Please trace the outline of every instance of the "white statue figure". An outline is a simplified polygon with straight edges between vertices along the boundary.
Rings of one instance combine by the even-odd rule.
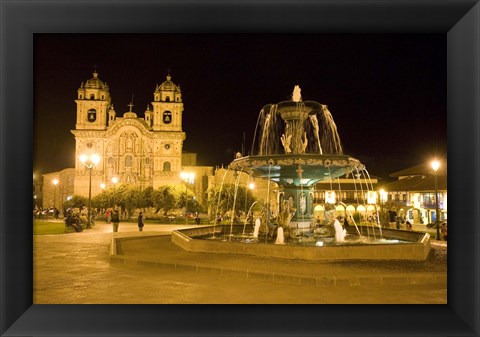
[[[279,227],[277,231],[277,235],[275,244],[284,244],[284,232],[282,227]]]
[[[301,90],[299,86],[297,85],[296,84],[293,90],[292,96],[292,100],[295,102],[300,102],[301,100]]]
[[[339,220],[339,218],[335,219],[335,220],[333,225],[335,230],[335,241],[338,242],[345,242],[346,231],[342,226]]]

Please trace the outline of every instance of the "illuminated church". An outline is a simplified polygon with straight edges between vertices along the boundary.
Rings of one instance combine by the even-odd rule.
[[[60,206],[68,195],[77,195],[88,196],[90,173],[89,166],[91,162],[82,162],[81,158],[95,156],[99,161],[91,169],[91,196],[101,193],[102,188],[113,188],[112,177],[118,179],[117,184],[135,185],[142,188],[151,186],[155,189],[162,185],[173,184],[181,184],[180,172],[186,169],[193,170],[200,179],[195,182],[194,189],[200,192],[206,188],[202,184],[202,178],[213,174],[213,167],[204,167],[196,166],[196,154],[182,154],[183,143],[187,136],[182,129],[182,117],[184,109],[180,87],[173,82],[169,73],[164,82],[154,87],[152,103],[147,106],[142,119],[133,110],[133,104],[129,103],[129,111],[120,114],[115,111],[108,85],[100,79],[99,75],[95,70],[93,77],[82,83],[76,93],[76,120],[75,129],[71,131],[75,138],[75,168],[47,174],[44,175],[44,206],[53,205]],[[61,186],[54,186],[49,182],[58,179]]]
[[[92,170],[92,186],[100,186],[101,182],[110,183],[113,177],[118,177],[120,183],[126,183],[138,185],[144,187],[151,186],[155,188],[168,183],[181,183],[179,176],[182,166],[182,152],[183,142],[186,137],[182,129],[182,114],[184,109],[180,87],[171,81],[170,74],[162,84],[156,86],[153,96],[152,107],[148,105],[143,118],[139,118],[132,109],[133,105],[129,103],[130,110],[119,116],[114,109],[108,87],[99,77],[95,71],[92,78],[81,84],[75,101],[77,106],[75,130],[71,130],[75,137],[75,150],[76,154],[74,194],[84,195],[88,186],[88,171],[83,163],[79,159],[82,154],[90,155],[94,153],[100,155],[100,161]]]

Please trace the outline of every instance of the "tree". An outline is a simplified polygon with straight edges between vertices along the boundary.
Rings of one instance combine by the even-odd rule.
[[[162,186],[152,192],[153,200],[153,207],[155,207],[157,212],[163,209],[163,214],[166,215],[172,210],[179,207],[178,206],[180,198],[180,194],[176,186],[177,185],[169,185],[167,186]]]
[[[141,197],[140,201],[139,208],[144,208],[153,207],[154,190],[153,187],[149,186],[150,187],[147,187],[141,191]]]
[[[121,185],[116,191],[116,204],[121,206],[123,210],[124,210],[130,215],[135,209],[139,207],[140,202],[141,198],[141,192],[139,188],[134,186],[126,185]]]
[[[103,191],[102,193],[92,197],[92,207],[97,208],[105,208],[105,209],[113,206],[113,191],[111,190],[106,190],[108,191]]]

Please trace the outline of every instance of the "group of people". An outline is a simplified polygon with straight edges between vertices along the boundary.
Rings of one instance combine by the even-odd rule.
[[[33,210],[33,214],[34,218],[41,219],[46,219],[51,218],[58,219],[60,214],[60,212],[56,207],[48,208],[44,209],[40,207],[35,207]],[[64,211],[64,218],[65,216],[65,209]]]
[[[76,232],[80,232],[86,228],[85,224],[78,213],[74,214],[73,210],[68,210],[65,220],[66,225],[74,228]],[[111,221],[113,228],[113,232],[118,232],[119,228],[120,220],[120,215],[119,210],[115,209],[107,209],[105,212],[106,223],[110,223]],[[145,224],[145,220],[143,212],[139,212],[137,219],[137,225],[139,231],[143,231]],[[199,225],[201,221],[198,211],[197,213],[196,211],[194,219],[196,224]]]
[[[77,232],[81,232],[85,229],[85,225],[82,222],[79,213],[75,213],[71,210],[68,210],[64,221],[67,227],[71,227]]]

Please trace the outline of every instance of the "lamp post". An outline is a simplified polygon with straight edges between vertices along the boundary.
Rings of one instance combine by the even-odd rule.
[[[57,179],[53,179],[52,182],[54,186],[54,192],[53,205],[54,210],[56,206],[56,187],[59,182],[59,180]]]
[[[188,222],[187,212],[188,208],[188,183],[193,184],[194,182],[195,177],[195,173],[193,172],[188,172],[182,171],[180,174],[181,179],[185,182],[186,192],[186,196],[185,215],[185,219],[186,225]]]
[[[87,227],[85,228],[89,229],[92,227],[91,222],[91,185],[92,171],[95,166],[100,162],[100,156],[97,154],[93,154],[89,155],[85,154],[82,154],[79,158],[83,165],[88,168],[89,172],[89,187],[88,208],[88,214]]]
[[[438,194],[438,183],[437,172],[440,166],[440,162],[436,160],[434,160],[431,164],[431,166],[434,172],[435,195],[436,218],[435,222],[436,224],[436,240],[441,240],[440,234],[439,223],[439,215]]]
[[[116,192],[115,187],[116,189],[116,185],[118,182],[118,177],[112,177],[112,181],[114,190],[113,195],[113,201],[114,207],[112,208],[116,209]]]

